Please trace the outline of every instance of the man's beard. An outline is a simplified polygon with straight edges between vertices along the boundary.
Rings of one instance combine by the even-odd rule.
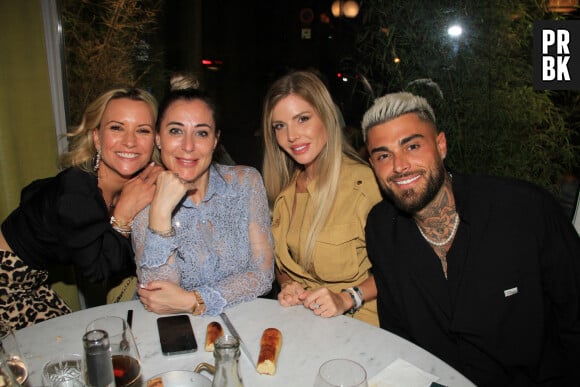
[[[392,200],[397,208],[407,213],[412,214],[417,213],[428,205],[435,197],[441,188],[445,180],[446,171],[442,162],[436,169],[433,169],[431,174],[428,178],[426,188],[420,192],[415,191],[415,189],[410,189],[404,190],[398,197],[381,179],[380,184],[388,198]],[[406,174],[394,176],[394,178],[399,178],[407,176]]]

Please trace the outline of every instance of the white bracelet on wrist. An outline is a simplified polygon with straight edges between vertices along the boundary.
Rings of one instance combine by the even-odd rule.
[[[348,293],[353,301],[353,306],[347,313],[353,314],[354,313],[361,308],[364,303],[364,299],[362,297],[362,291],[357,287],[350,287],[352,288],[342,289],[341,292],[345,292]]]

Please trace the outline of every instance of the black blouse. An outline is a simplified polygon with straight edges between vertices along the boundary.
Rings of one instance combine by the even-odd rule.
[[[45,269],[52,264],[74,264],[82,275],[91,282],[101,282],[113,274],[123,272],[134,267],[133,253],[130,241],[112,229],[106,204],[99,189],[96,176],[76,168],[69,168],[52,177],[34,181],[22,190],[20,206],[13,211],[1,225],[2,232],[11,249],[29,266],[36,269]]]

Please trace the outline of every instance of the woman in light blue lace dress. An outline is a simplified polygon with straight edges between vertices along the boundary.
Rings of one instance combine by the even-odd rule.
[[[225,307],[253,299],[270,291],[273,279],[273,251],[268,204],[262,178],[256,169],[244,166],[224,166],[211,161],[221,133],[216,129],[215,106],[205,94],[192,88],[171,91],[160,106],[156,139],[166,171],[160,174],[156,182],[156,190],[152,203],[134,218],[132,235],[140,284],[138,294],[146,309],[162,314],[184,312],[214,315],[221,313]]]

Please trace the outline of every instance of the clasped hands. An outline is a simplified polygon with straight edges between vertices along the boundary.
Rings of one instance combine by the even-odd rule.
[[[154,312],[158,314],[191,313],[196,307],[198,303],[196,296],[192,291],[188,291],[182,288],[177,284],[167,281],[152,281],[146,284],[139,284],[137,293],[146,310]]]
[[[352,305],[352,301],[349,295],[343,292],[335,293],[324,287],[312,290],[306,290],[297,282],[293,281],[289,281],[282,284],[281,290],[278,295],[279,304],[286,307],[300,305],[312,310],[314,314],[326,318],[340,315],[351,309]]]

